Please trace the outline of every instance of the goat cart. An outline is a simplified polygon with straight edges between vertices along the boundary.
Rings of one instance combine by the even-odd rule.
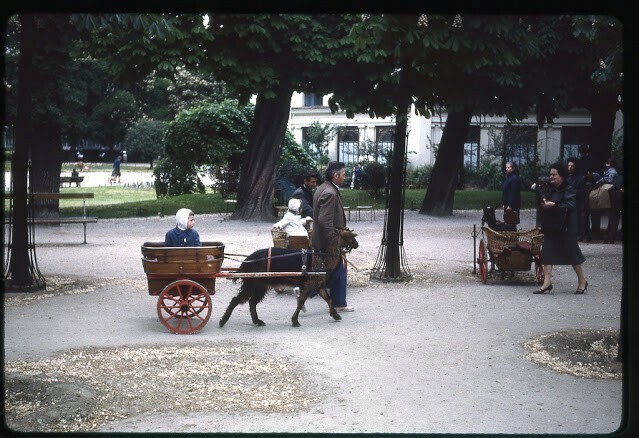
[[[149,295],[158,296],[157,313],[161,323],[170,331],[177,334],[190,334],[201,330],[207,323],[211,315],[212,305],[211,296],[215,294],[216,278],[280,277],[288,277],[314,274],[323,275],[325,272],[236,272],[239,267],[222,268],[225,245],[220,242],[204,241],[200,247],[165,247],[163,242],[146,242],[141,246],[143,267],[147,277]]]
[[[482,226],[477,260],[481,282],[486,284],[489,273],[501,272],[504,276],[506,272],[523,271],[529,271],[533,262],[535,266],[535,279],[541,285],[544,280],[544,275],[541,257],[541,247],[543,243],[543,235],[540,229],[536,228],[525,231],[496,231],[486,226]]]

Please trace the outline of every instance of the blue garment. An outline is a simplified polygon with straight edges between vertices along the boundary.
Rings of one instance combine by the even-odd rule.
[[[515,211],[519,211],[521,206],[521,190],[520,179],[518,173],[512,172],[506,176],[502,189],[502,203],[505,210],[508,207]]]
[[[300,199],[302,203],[301,210],[301,216],[304,217],[308,216],[313,217],[313,191],[303,184],[299,187],[292,193],[292,198]]]
[[[327,286],[330,290],[330,296],[334,307],[347,307],[346,298],[346,284],[347,278],[343,260],[340,260],[339,264],[331,274],[330,278],[327,282]]]
[[[614,167],[610,167],[605,170],[603,178],[602,178],[604,183],[606,183],[616,185],[620,185],[619,182],[619,175],[617,171]]]
[[[172,229],[167,232],[165,238],[165,246],[170,247],[183,247],[202,246],[198,232],[194,229],[182,230],[176,226]]]

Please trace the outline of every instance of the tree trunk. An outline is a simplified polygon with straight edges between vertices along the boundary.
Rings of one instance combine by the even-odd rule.
[[[6,290],[19,290],[31,288],[34,284],[32,260],[29,256],[29,233],[27,200],[28,194],[28,163],[33,135],[32,116],[32,86],[34,73],[33,64],[33,56],[35,48],[35,25],[33,15],[25,14],[20,17],[21,23],[21,33],[18,80],[18,102],[16,128],[16,138],[11,173],[13,195],[12,228],[10,248],[9,271],[4,273],[5,278],[10,275],[10,280],[6,285]]]
[[[595,171],[602,173],[605,169],[605,163],[607,159],[611,157],[612,141],[616,113],[619,108],[619,103],[615,93],[610,92],[608,93],[601,93],[594,96],[592,103],[588,108],[591,113],[591,152],[593,159],[593,166]]]
[[[255,116],[252,126],[248,144],[240,175],[236,209],[230,219],[274,221],[276,219],[273,209],[273,199],[276,168],[279,162],[281,146],[287,127],[293,90],[291,86],[282,86],[275,98],[267,98],[260,94],[257,98],[255,110]]]
[[[392,159],[390,168],[388,197],[386,201],[387,205],[388,219],[386,223],[386,250],[383,269],[385,279],[398,279],[403,276],[400,251],[403,240],[401,223],[402,219],[404,198],[403,197],[403,190],[405,170],[406,138],[408,115],[410,104],[410,92],[407,85],[410,63],[408,59],[404,59],[401,66],[397,106],[397,110]]]
[[[37,121],[34,121],[34,129],[32,153],[33,192],[59,193],[60,183],[60,175],[63,156],[60,128],[56,126],[47,126],[39,125]],[[59,216],[59,204],[57,200],[38,200],[34,202],[34,217],[51,217]]]
[[[473,110],[473,106],[466,106],[463,110],[449,112],[436,158],[428,184],[426,193],[419,213],[436,216],[447,216],[452,215],[455,190],[457,186],[458,176],[463,162],[464,144],[470,125]]]

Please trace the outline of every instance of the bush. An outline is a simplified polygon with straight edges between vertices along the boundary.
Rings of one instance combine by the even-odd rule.
[[[481,160],[480,166],[477,173],[482,187],[487,190],[502,190],[504,176],[499,165],[487,159],[485,160]]]
[[[419,167],[414,168],[408,171],[406,179],[406,185],[408,186],[412,185],[416,188],[424,188],[428,185],[428,181],[432,172],[432,165],[424,165]]]
[[[155,179],[154,185],[156,193],[157,199],[184,194],[205,193],[205,188],[199,177],[203,172],[193,164],[187,163],[178,163],[168,158],[162,158],[158,160],[153,172]]]
[[[239,171],[232,169],[228,166],[217,166],[211,170],[214,181],[211,187],[216,191],[220,193],[221,197],[224,199],[228,198],[237,193],[239,185]]]
[[[378,192],[386,187],[386,168],[378,162],[369,162],[364,164],[364,169],[361,184],[361,188],[370,192],[375,199],[381,194]]]

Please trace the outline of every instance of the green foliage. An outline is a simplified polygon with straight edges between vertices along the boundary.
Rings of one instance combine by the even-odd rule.
[[[386,180],[387,172],[386,167],[377,162],[369,162],[364,164],[361,185],[362,189],[370,192],[375,199],[381,195],[380,191],[386,187]]]
[[[158,199],[185,194],[201,193],[205,193],[205,188],[199,177],[203,173],[198,166],[185,160],[175,161],[168,157],[164,157],[159,159],[153,171],[155,182],[156,195]]]
[[[503,171],[501,170],[501,166],[490,159],[482,158],[480,161],[480,165],[477,174],[479,178],[480,186],[488,190],[501,190],[503,183]]]
[[[217,102],[222,102],[227,99],[232,99],[232,97],[227,91],[224,83],[213,80],[210,74],[203,73],[196,71],[190,71],[183,68],[178,68],[175,75],[174,79],[167,89],[171,109],[177,114],[183,111],[205,104]]]
[[[410,169],[407,173],[405,185],[407,186],[411,185],[417,188],[424,188],[427,186],[432,170],[433,165],[425,165],[417,167]]]
[[[165,155],[156,174],[156,190],[159,196],[172,196],[189,193],[199,192],[204,189],[198,175],[202,166],[221,169],[221,166],[228,166],[229,171],[237,172],[247,143],[253,114],[253,106],[239,106],[237,101],[225,100],[221,102],[206,104],[178,114],[174,120],[168,124],[165,137]],[[235,192],[235,187],[224,187],[224,192]],[[224,185],[232,180],[224,179]]]
[[[247,143],[253,116],[253,106],[240,106],[236,100],[225,100],[219,103],[206,104],[180,113],[167,127],[165,142],[167,157],[178,160],[182,157],[188,157],[188,161],[201,165],[223,165],[243,155]]]
[[[118,90],[105,98],[97,104],[92,114],[92,124],[101,128],[93,133],[93,138],[99,143],[107,146],[111,146],[124,140],[127,130],[134,122],[138,116],[138,104],[133,94],[125,90]]]
[[[302,144],[304,148],[310,156],[315,157],[320,165],[324,166],[328,164],[329,160],[328,150],[330,143],[337,133],[337,127],[329,124],[322,125],[318,122],[313,122],[307,131],[307,135]]]
[[[165,123],[160,121],[145,119],[140,119],[128,130],[125,139],[125,143],[129,161],[148,162],[152,163],[154,159],[161,155],[164,150],[163,138],[165,127]]]
[[[297,143],[291,132],[287,130],[282,145],[280,155],[280,162],[294,162],[300,165],[300,166],[308,168],[315,167],[315,162],[312,157],[308,152],[308,150]]]
[[[212,185],[212,188],[221,195],[223,199],[226,199],[237,193],[239,182],[239,174],[238,170],[232,169],[228,166],[215,166],[212,171],[214,181]]]

